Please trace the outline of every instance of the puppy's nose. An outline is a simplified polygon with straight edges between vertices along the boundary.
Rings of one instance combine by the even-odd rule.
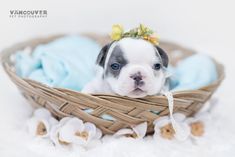
[[[135,85],[138,86],[142,86],[144,84],[143,77],[141,74],[142,73],[136,73],[136,74],[129,76],[135,81]]]
[[[133,80],[137,81],[135,82],[140,82],[142,80],[142,76],[137,76],[133,77]]]

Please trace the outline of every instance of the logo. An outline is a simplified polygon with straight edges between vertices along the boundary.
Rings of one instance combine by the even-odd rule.
[[[10,10],[9,13],[9,17],[12,18],[46,18],[48,13],[47,14],[47,10]]]

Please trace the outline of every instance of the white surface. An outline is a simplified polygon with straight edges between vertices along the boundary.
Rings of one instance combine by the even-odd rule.
[[[49,1],[43,0],[33,2],[29,0],[16,1],[8,0],[10,1],[0,2],[0,17],[1,21],[0,38],[0,50],[12,44],[29,38],[59,33],[72,33],[86,31],[90,31],[109,32],[110,28],[113,23],[121,23],[127,28],[136,26],[140,21],[157,30],[161,37],[170,40],[195,48],[214,57],[225,65],[226,69],[226,79],[215,95],[220,100],[212,113],[213,122],[211,121],[205,136],[196,143],[191,143],[189,140],[183,143],[162,141],[155,141],[148,139],[144,141],[122,140],[113,141],[110,143],[101,145],[94,149],[86,152],[74,151],[63,151],[57,150],[47,144],[47,142],[30,138],[23,128],[24,123],[30,114],[31,108],[25,100],[21,96],[16,88],[0,67],[0,152],[0,156],[57,156],[113,156],[126,156],[130,157],[147,156],[151,157],[154,156],[214,156],[212,157],[222,156],[231,157],[235,155],[235,125],[234,121],[235,117],[235,98],[234,94],[235,66],[234,57],[235,49],[233,45],[235,33],[234,29],[235,25],[234,17],[235,13],[233,0],[200,0],[194,1],[182,0],[174,1],[166,0],[162,1],[158,0],[140,1],[133,0],[129,1],[124,0],[114,1],[107,0],[93,1],[89,0],[85,1],[57,1],[53,0]],[[12,19],[8,17],[10,9],[48,9],[48,18],[44,19]]]

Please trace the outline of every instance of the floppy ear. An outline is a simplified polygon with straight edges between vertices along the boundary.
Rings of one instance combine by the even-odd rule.
[[[111,45],[111,43],[110,43],[106,45],[101,49],[101,50],[97,58],[96,63],[97,64],[101,66],[102,67],[104,67],[105,62],[108,51]]]
[[[163,64],[164,67],[168,67],[169,58],[168,57],[167,53],[161,48],[157,46],[155,46],[158,51],[158,52],[161,57]]]

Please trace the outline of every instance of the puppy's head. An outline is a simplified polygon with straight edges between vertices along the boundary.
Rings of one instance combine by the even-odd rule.
[[[141,39],[128,38],[124,38],[120,40],[109,44],[103,47],[97,59],[97,64],[103,68],[103,79],[107,81],[113,91],[117,94],[122,96],[126,96],[136,98],[143,97],[147,95],[153,95],[158,94],[161,90],[165,82],[165,73],[164,69],[168,66],[168,56],[160,47],[156,46],[145,40]]]

